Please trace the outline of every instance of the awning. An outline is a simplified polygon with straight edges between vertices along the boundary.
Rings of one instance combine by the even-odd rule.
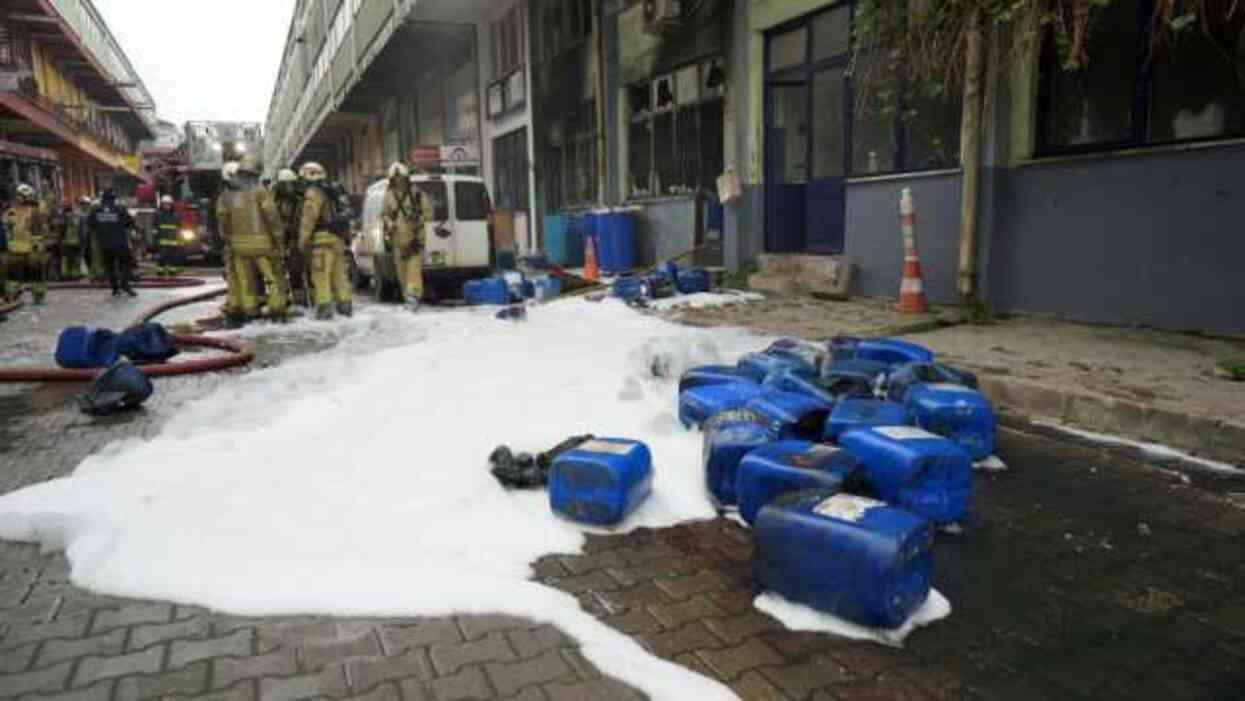
[[[10,157],[51,163],[55,164],[59,162],[59,155],[53,150],[26,145],[3,140],[0,140],[0,157]]]

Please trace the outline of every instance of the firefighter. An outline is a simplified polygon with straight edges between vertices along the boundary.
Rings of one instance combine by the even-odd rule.
[[[236,294],[237,307],[232,310],[234,318],[226,320],[236,324],[258,316],[260,303],[256,287],[262,278],[266,295],[266,311],[270,318],[280,321],[287,320],[287,299],[285,282],[282,278],[283,233],[275,206],[270,195],[257,181],[258,173],[251,165],[231,162],[222,170],[226,186],[217,202],[217,227],[228,248],[232,265],[229,270],[231,295]]]
[[[13,279],[20,272],[31,284],[31,290],[35,304],[43,304],[47,289],[47,250],[46,246],[47,226],[32,186],[22,183],[16,187],[16,203],[3,214],[7,234],[6,275],[4,296],[11,301],[19,298],[23,287]]]
[[[311,301],[307,287],[306,264],[298,243],[299,227],[299,215],[301,211],[304,193],[304,185],[292,169],[283,169],[278,173],[276,185],[273,190],[277,209],[283,227],[286,256],[286,269],[292,299],[298,304],[304,307],[310,307]]]
[[[180,237],[180,222],[174,208],[174,201],[172,197],[165,195],[160,198],[160,206],[152,222],[157,253],[157,277],[172,277],[180,274],[182,269],[182,243]]]
[[[45,216],[46,226],[45,244],[47,251],[47,275],[49,280],[61,280],[63,245],[67,232],[71,210],[67,202],[61,208],[51,204],[51,215]]]
[[[91,201],[85,228],[87,235],[86,241],[88,270],[90,281],[100,283],[107,279],[107,275],[103,250],[94,227],[90,225],[89,214],[102,205],[102,201],[98,198]]]
[[[61,255],[59,275],[62,280],[77,280],[81,273],[82,239],[83,223],[89,207],[89,198],[82,197],[77,200],[77,207],[67,206],[65,217],[65,228],[64,235],[61,240]]]
[[[344,237],[350,235],[341,212],[342,203],[325,183],[326,173],[322,166],[314,162],[307,162],[300,169],[300,175],[307,184],[300,220],[299,246],[309,264],[312,288],[317,319],[332,319],[334,301],[337,312],[348,317],[352,315],[352,292],[347,275]]]
[[[386,248],[393,256],[405,301],[411,311],[417,311],[423,295],[422,257],[425,244],[425,225],[432,219],[432,207],[427,196],[411,185],[408,167],[399,162],[394,162],[389,169],[389,182],[383,206],[384,233]]]
[[[107,276],[114,297],[124,293],[132,297],[137,296],[130,283],[133,265],[130,237],[135,223],[128,209],[118,201],[115,192],[110,188],[103,193],[100,204],[92,209],[87,218],[87,227],[92,243],[92,257],[98,255],[103,269]]]

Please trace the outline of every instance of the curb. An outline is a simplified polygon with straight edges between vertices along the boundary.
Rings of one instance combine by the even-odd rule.
[[[1030,417],[1043,417],[1094,431],[1152,442],[1179,448],[1195,455],[1239,466],[1245,455],[1245,426],[1214,419],[1181,413],[1120,399],[1064,390],[1016,380],[979,377],[980,388],[1000,407]]]

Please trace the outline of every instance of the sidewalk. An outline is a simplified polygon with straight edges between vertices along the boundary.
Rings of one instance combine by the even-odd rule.
[[[838,335],[898,335],[931,347],[944,361],[977,372],[985,390],[1001,408],[1027,416],[1053,419],[1087,429],[1172,446],[1200,456],[1239,465],[1245,460],[1245,383],[1235,383],[1216,375],[1216,363],[1231,358],[1245,358],[1245,341],[1213,339],[1149,329],[1092,326],[1031,317],[1016,317],[984,325],[955,324],[957,313],[949,308],[926,315],[902,315],[892,310],[889,301],[869,299],[835,302],[791,297],[717,308],[673,310],[662,315],[693,326],[742,326],[766,334],[822,339]]]

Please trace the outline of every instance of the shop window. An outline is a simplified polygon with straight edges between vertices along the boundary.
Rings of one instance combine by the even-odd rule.
[[[1245,52],[1241,43],[1245,19],[1239,16],[1227,21],[1213,20],[1209,38],[1198,25],[1179,32],[1171,43],[1164,43],[1151,54],[1154,0],[1120,0],[1103,9],[1091,29],[1088,63],[1082,70],[1062,70],[1053,37],[1048,37],[1042,52],[1039,108],[1038,155],[1043,155],[1245,135]]]
[[[683,66],[670,73],[628,87],[626,91],[630,122],[628,130],[627,197],[635,198],[689,194],[701,188],[712,189],[723,168],[723,97],[725,90],[725,77],[721,60],[716,58]]]
[[[801,27],[772,38],[769,43],[769,70],[773,72],[802,65],[806,62],[808,42],[808,34],[807,27]]]

